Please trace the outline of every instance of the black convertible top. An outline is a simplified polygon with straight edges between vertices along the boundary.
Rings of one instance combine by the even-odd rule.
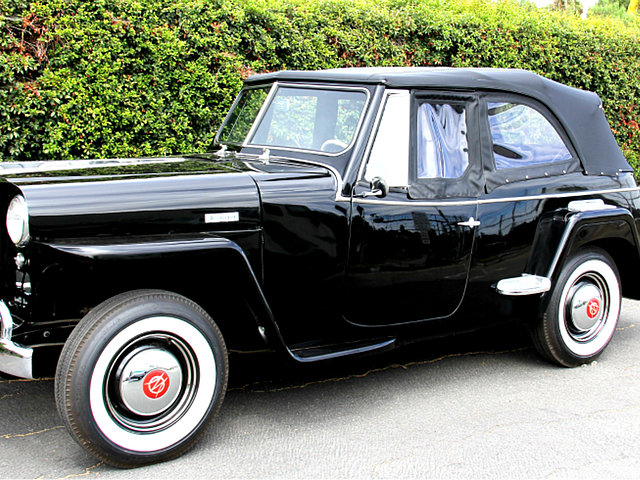
[[[618,146],[602,109],[602,103],[598,95],[561,84],[525,70],[508,69],[429,67],[371,67],[322,70],[318,71],[283,71],[252,76],[244,82],[248,85],[276,81],[289,81],[313,83],[324,82],[335,84],[382,84],[394,88],[441,88],[462,90],[501,91],[524,95],[539,101],[552,111],[563,125],[575,147],[587,174],[600,175],[614,175],[619,172],[632,170]]]

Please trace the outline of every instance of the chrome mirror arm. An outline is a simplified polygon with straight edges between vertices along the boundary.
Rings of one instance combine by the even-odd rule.
[[[376,190],[365,191],[358,193],[354,194],[353,197],[356,198],[378,197],[383,197],[383,191],[379,189],[374,189]]]
[[[370,183],[370,190],[364,192],[356,193],[352,196],[355,198],[359,198],[376,197],[383,198],[389,193],[389,189],[388,185],[385,180],[380,177],[374,177]]]

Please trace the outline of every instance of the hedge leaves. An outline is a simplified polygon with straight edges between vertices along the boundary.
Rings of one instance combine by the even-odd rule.
[[[111,0],[42,0],[38,1],[0,0],[0,159],[17,161],[26,160],[147,156],[211,150],[214,134],[246,75],[281,69],[315,69],[350,66],[391,65],[440,65],[525,68],[560,82],[599,93],[619,143],[634,166],[640,161],[640,50],[638,26],[607,19],[581,20],[572,16],[540,10],[514,2],[410,0]]]

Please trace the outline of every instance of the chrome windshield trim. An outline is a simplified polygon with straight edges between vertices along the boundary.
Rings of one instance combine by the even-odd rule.
[[[254,148],[273,149],[286,151],[316,154],[328,157],[337,157],[346,154],[355,144],[361,129],[371,98],[371,94],[370,90],[364,87],[345,86],[283,82],[274,82],[272,88],[264,102],[251,128],[242,145],[243,148]],[[249,139],[253,137],[267,110],[276,95],[277,89],[282,87],[289,88],[324,90],[355,91],[359,91],[365,93],[366,97],[365,103],[357,125],[350,143],[346,148],[339,152],[334,153],[318,150],[286,147],[275,145],[266,145],[249,143]]]

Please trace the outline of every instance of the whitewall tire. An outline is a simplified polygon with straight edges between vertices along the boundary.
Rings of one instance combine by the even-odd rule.
[[[114,466],[129,467],[166,460],[182,454],[199,439],[219,409],[225,394],[228,374],[227,351],[221,334],[215,323],[198,305],[179,295],[164,291],[140,290],[119,295],[101,304],[86,315],[74,330],[65,345],[58,364],[55,387],[58,410],[71,435],[92,454]]]
[[[595,248],[579,252],[567,261],[556,281],[547,307],[542,318],[535,328],[533,334],[534,344],[543,356],[560,365],[571,367],[590,362],[597,358],[609,343],[616,329],[621,307],[621,289],[618,271],[613,261],[605,251]]]

